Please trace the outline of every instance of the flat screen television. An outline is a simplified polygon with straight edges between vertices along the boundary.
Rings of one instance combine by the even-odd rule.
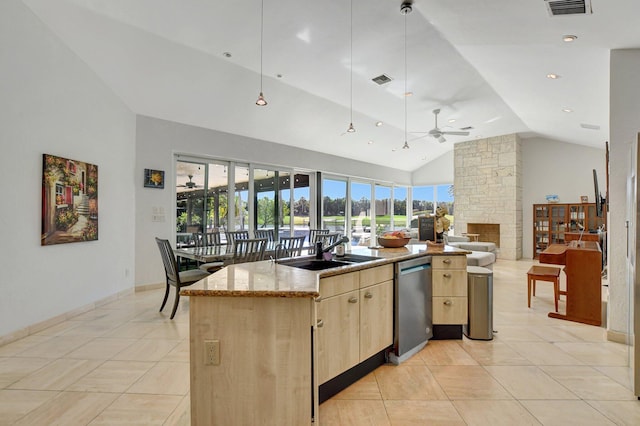
[[[595,192],[596,215],[599,217],[603,217],[604,211],[604,206],[606,203],[606,199],[603,197],[601,195],[598,184],[597,173],[595,169],[593,169],[594,192]]]

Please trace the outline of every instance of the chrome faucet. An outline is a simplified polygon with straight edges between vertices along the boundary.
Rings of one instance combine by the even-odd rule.
[[[345,236],[341,238],[341,239],[326,247],[323,247],[323,245],[321,241],[317,241],[316,243],[315,254],[315,258],[319,260],[323,258],[323,253],[329,252],[334,248],[340,244],[349,242],[349,238]]]

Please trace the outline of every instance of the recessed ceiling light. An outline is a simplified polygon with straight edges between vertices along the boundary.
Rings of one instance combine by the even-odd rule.
[[[368,143],[370,145],[374,143],[374,141],[373,140],[369,140]]]
[[[233,57],[231,56],[233,55],[229,52],[223,52],[223,56],[227,58]]]
[[[449,119],[448,121],[449,123],[453,123],[456,122],[456,119]]]
[[[396,148],[392,148],[392,152],[395,152],[396,150]]]
[[[277,78],[281,78],[284,76],[281,74],[277,74],[277,76],[276,74]]]
[[[552,79],[556,79],[560,78],[560,76],[556,74],[552,73],[550,73],[546,75],[547,78]]]
[[[564,35],[562,38],[563,41],[566,42],[571,42],[575,41],[578,37],[574,35]]]
[[[413,92],[409,91],[407,92],[405,92],[405,96],[406,96],[408,97],[413,95]]]
[[[562,111],[568,113],[570,113],[574,111],[570,108],[563,108]]]
[[[378,127],[380,127],[384,124],[383,123],[382,121],[378,121],[374,124]]]

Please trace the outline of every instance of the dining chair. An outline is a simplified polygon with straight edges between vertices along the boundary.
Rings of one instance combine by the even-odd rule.
[[[280,241],[276,247],[275,255],[277,259],[288,257],[300,256],[302,251],[302,247],[307,236],[303,235],[302,236],[292,237],[281,237]]]
[[[273,242],[275,238],[274,235],[274,229],[260,229],[259,231],[257,228],[254,232],[254,237],[257,238],[266,238],[268,242]]]
[[[233,263],[243,263],[263,260],[267,241],[267,238],[257,238],[255,239],[237,239],[234,245],[233,258]]]
[[[213,232],[201,233],[199,235],[200,240],[204,244],[196,247],[213,247],[222,245],[221,240],[220,231],[211,231]],[[198,265],[198,268],[206,272],[211,273],[215,272],[223,268],[226,264],[222,261],[216,261],[212,262],[209,262]]]
[[[320,235],[325,235],[330,233],[330,229],[310,229],[309,232],[309,245],[308,254],[315,254],[315,243],[320,240],[319,239]]]
[[[239,239],[249,239],[249,232],[246,230],[243,230],[239,231],[225,231],[226,239],[228,245],[234,245],[235,241]]]
[[[170,319],[174,318],[179,303],[180,295],[180,288],[188,286],[210,275],[201,269],[195,269],[179,272],[176,259],[169,241],[165,239],[160,239],[156,237],[155,239],[159,249],[165,270],[166,284],[166,291],[159,311],[162,312],[167,301],[171,286],[176,287],[176,293],[173,308],[171,314]]]
[[[206,245],[206,241],[203,233],[199,232],[193,232],[192,235],[191,241],[192,241],[194,246],[197,247],[202,247]]]

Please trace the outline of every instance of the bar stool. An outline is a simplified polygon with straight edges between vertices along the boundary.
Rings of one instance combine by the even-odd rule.
[[[566,292],[560,292],[559,285],[560,268],[544,266],[534,265],[527,271],[528,294],[528,307],[531,308],[531,301],[532,289],[535,297],[535,291],[536,281],[541,281],[552,282],[554,285],[554,294],[555,312],[558,312],[558,301],[561,293],[566,295]]]

